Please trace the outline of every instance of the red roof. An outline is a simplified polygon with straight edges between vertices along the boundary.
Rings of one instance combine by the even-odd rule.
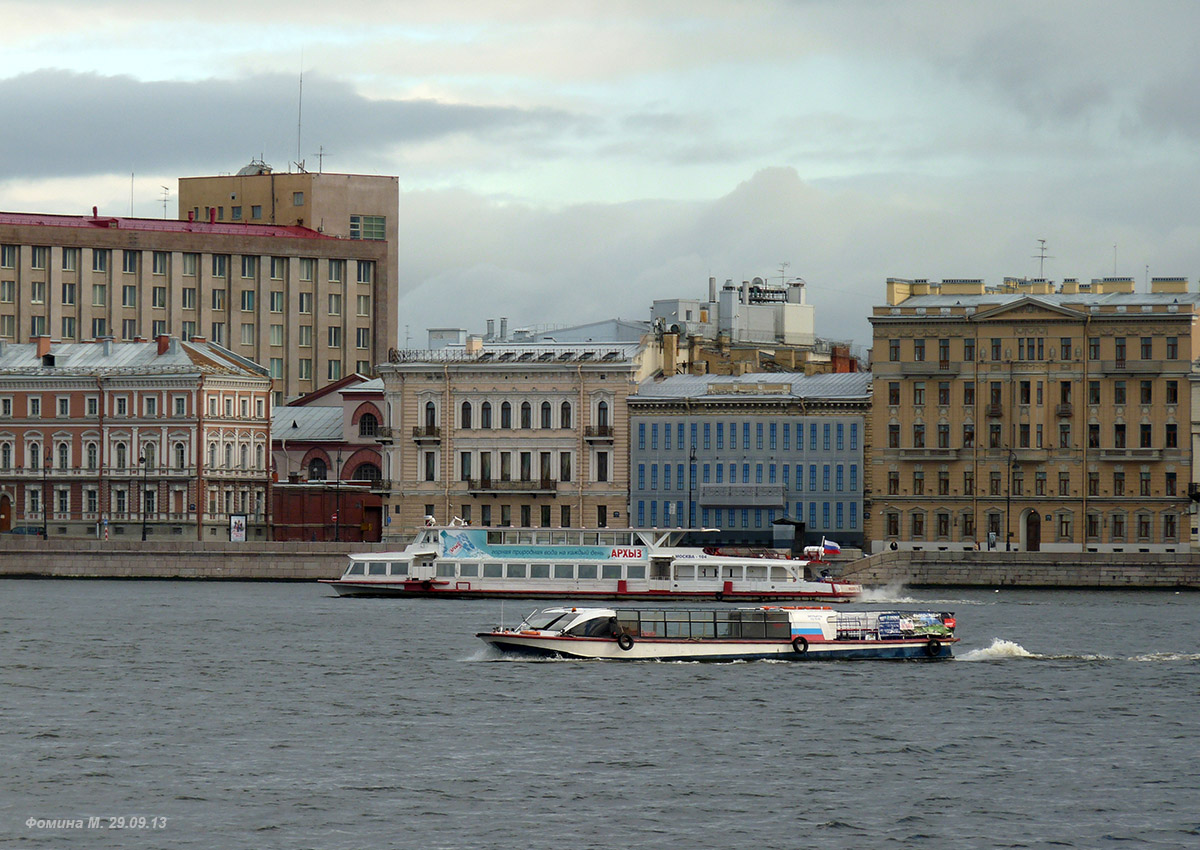
[[[337,239],[303,226],[287,226],[263,224],[197,221],[80,215],[64,215],[6,212],[0,210],[0,225],[27,226],[42,226],[184,233],[199,233],[244,236],[256,236],[313,239]]]

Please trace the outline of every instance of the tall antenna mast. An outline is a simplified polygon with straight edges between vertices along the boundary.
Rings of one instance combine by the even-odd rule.
[[[134,172],[131,168],[130,198],[130,217],[133,217],[134,211]]]
[[[170,190],[166,185],[162,186],[163,219],[167,219],[167,207],[170,194]]]
[[[1039,246],[1037,250],[1039,253],[1031,257],[1039,260],[1039,279],[1044,279],[1044,263],[1046,259],[1053,259],[1054,257],[1046,253],[1046,239],[1038,239]]]
[[[302,120],[303,84],[303,53],[301,53],[301,64],[299,76],[298,120],[297,125],[297,155],[296,160],[298,166],[301,161],[301,142]]]
[[[789,262],[784,261],[780,263],[781,284],[787,284],[786,269],[790,266]]]

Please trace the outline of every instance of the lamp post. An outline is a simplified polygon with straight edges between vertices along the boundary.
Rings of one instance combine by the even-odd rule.
[[[148,455],[144,454],[139,458],[139,462],[142,466],[143,472],[143,481],[141,507],[142,519],[142,526],[141,539],[144,543],[147,539],[147,523],[148,479]]]
[[[48,528],[47,519],[50,506],[50,498],[48,495],[48,472],[52,458],[51,450],[47,448],[44,455],[42,467],[43,474],[42,507],[43,520],[42,527],[42,540],[48,539]]]
[[[342,453],[340,448],[336,456],[335,496],[335,541],[340,541],[340,473],[342,465]]]
[[[688,475],[688,500],[686,508],[687,515],[686,520],[686,528],[692,528],[692,508],[693,482],[695,475],[696,451],[696,447],[693,443],[690,448]]]
[[[1015,459],[1015,453],[1011,448],[1008,453],[1008,481],[1006,511],[1005,517],[1006,537],[1006,551],[1011,551],[1011,539],[1012,535],[1011,526],[1011,507],[1012,489],[1013,471],[1019,467]]]

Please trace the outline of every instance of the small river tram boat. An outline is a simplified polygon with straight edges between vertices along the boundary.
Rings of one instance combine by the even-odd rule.
[[[952,613],[921,611],[869,611],[845,612],[827,607],[796,607],[764,606],[749,608],[705,608],[635,609],[576,607],[553,607],[535,611],[514,628],[495,627],[492,631],[476,633],[481,640],[503,652],[531,656],[587,659],[680,661],[787,660],[791,661],[883,659],[941,660],[951,659],[956,621]]]
[[[686,530],[481,528],[431,525],[423,528],[403,551],[353,554],[341,578],[321,581],[343,596],[416,596],[448,598],[581,598],[593,600],[644,600],[657,598],[751,602],[790,601],[844,602],[860,596],[862,586],[827,575],[829,565],[819,560],[821,547],[806,549],[809,559],[792,559],[777,553],[733,553],[678,545]]]

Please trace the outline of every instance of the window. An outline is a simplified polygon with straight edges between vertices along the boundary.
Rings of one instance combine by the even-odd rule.
[[[975,383],[972,381],[966,381],[963,385],[963,404],[966,406],[974,406],[975,402]]]
[[[328,314],[332,316],[340,316],[342,307],[342,296],[338,293],[330,293],[328,297]]]
[[[341,360],[331,360],[328,362],[327,377],[330,381],[340,380],[342,376],[342,364]]]
[[[913,405],[920,406],[925,404],[925,382],[914,382],[913,387]]]
[[[211,341],[219,345],[225,345],[225,324],[222,322],[214,322],[210,325],[211,329],[210,337]]]
[[[925,444],[925,424],[913,424],[913,448],[924,448]]]
[[[342,343],[342,328],[339,326],[332,326],[328,328],[327,338],[328,340],[328,347],[333,348],[340,348]]]
[[[1165,448],[1178,448],[1178,425],[1173,423],[1166,424],[1165,439]]]
[[[48,261],[49,248],[44,246],[33,246],[31,250],[31,269],[42,270],[46,269]]]
[[[0,303],[13,303],[15,300],[15,292],[16,286],[15,281],[10,280],[0,281]]]
[[[1126,340],[1123,336],[1114,338],[1115,356],[1118,368],[1123,368],[1126,360]]]
[[[121,336],[123,340],[133,340],[137,334],[137,323],[135,319],[122,319],[122,332]]]
[[[284,343],[284,326],[281,324],[273,324],[269,326],[269,344],[272,346],[282,346]]]
[[[241,345],[253,345],[256,337],[255,332],[256,327],[254,323],[241,323]]]
[[[1114,424],[1114,448],[1124,448],[1126,444],[1126,426],[1122,423]]]
[[[357,295],[357,316],[368,316],[370,312],[370,295]]]
[[[950,343],[949,339],[939,339],[938,343],[939,357],[939,368],[945,369],[949,368],[950,354]]]
[[[110,249],[93,249],[92,256],[94,272],[107,272],[109,265]]]
[[[122,253],[122,269],[123,273],[136,274],[138,270],[138,260],[141,253],[137,251],[125,250]]]
[[[305,202],[304,199],[304,191],[297,191],[293,193],[293,206],[303,206]]]
[[[226,255],[214,254],[211,258],[212,277],[217,278],[226,278],[228,271],[228,265],[229,257]]]
[[[1114,404],[1123,405],[1126,403],[1126,383],[1122,380],[1114,381]]]
[[[938,448],[950,448],[950,425],[947,423],[939,423],[937,426],[937,436]]]
[[[540,407],[540,428],[545,429],[552,429],[552,407],[549,402],[543,402]]]
[[[137,308],[137,296],[138,290],[136,286],[132,285],[124,285],[122,288],[122,307],[133,308]]]
[[[240,302],[241,310],[246,312],[253,311],[255,307],[255,291],[251,289],[243,289],[240,294]]]
[[[523,429],[528,429],[532,428],[532,408],[529,402],[523,402],[520,409],[520,427]]]
[[[300,380],[311,380],[312,376],[312,360],[308,358],[301,358],[298,362],[298,375]]]
[[[251,205],[251,218],[254,220],[260,220],[262,217],[262,209],[261,205]]]
[[[63,317],[61,325],[62,335],[64,339],[76,339],[76,334],[77,326],[75,317]]]
[[[181,323],[181,338],[186,341],[192,339],[196,334],[196,323],[193,321],[186,321],[186,320]]]
[[[271,357],[269,363],[269,373],[271,378],[278,379],[283,377],[283,359],[278,357]]]
[[[161,251],[154,251],[152,254],[152,274],[160,276],[167,274],[168,253]]]
[[[1152,337],[1142,337],[1140,340],[1140,355],[1141,359],[1146,360],[1152,359],[1153,355],[1152,350]]]
[[[92,323],[92,336],[97,339],[107,335],[107,323],[105,318],[93,318]],[[38,319],[43,317],[34,317]]]
[[[314,278],[316,260],[312,258],[300,258],[299,263],[299,276],[301,281],[311,282]]]
[[[196,306],[196,297],[197,289],[194,287],[186,287],[181,290],[181,303],[182,309],[194,310]]]
[[[80,248],[62,248],[62,271],[77,271]]]
[[[1152,390],[1153,382],[1150,380],[1140,380],[1140,404],[1152,404]]]
[[[284,292],[273,290],[269,292],[269,311],[275,313],[282,313],[284,309]]]
[[[311,314],[312,310],[313,294],[308,292],[302,292],[298,294],[298,312],[304,314]]]
[[[938,389],[938,404],[941,406],[948,406],[950,403],[950,383],[945,381],[939,382]]]
[[[44,304],[46,300],[46,286],[44,281],[33,281],[30,285],[30,299],[31,303],[40,304]]]
[[[899,382],[889,382],[888,387],[888,404],[893,406],[900,405],[900,386]]]
[[[900,425],[895,423],[888,424],[888,448],[899,448]]]
[[[897,339],[891,339],[888,341],[889,353],[889,361],[894,362],[898,362],[900,359],[900,341]]]
[[[93,306],[106,306],[107,302],[107,286],[104,284],[94,284],[92,288],[92,302]]]
[[[921,362],[925,360],[925,339],[916,339],[914,342],[914,361]]]
[[[963,426],[963,448],[973,448],[975,444],[975,431],[973,423],[965,423]]]
[[[195,253],[184,253],[182,256],[182,275],[196,277],[199,263],[199,254]]]
[[[1114,471],[1113,476],[1113,496],[1125,496],[1125,473],[1121,471]]]
[[[380,240],[386,239],[386,217],[382,216],[358,215],[350,215],[350,238],[355,239]]]
[[[1148,423],[1139,424],[1139,446],[1142,448],[1150,448],[1152,445],[1152,425]]]
[[[1002,358],[1002,340],[999,338],[991,338],[990,342],[991,346],[991,361],[1000,361]]]
[[[1179,354],[1178,343],[1178,337],[1167,337],[1166,342],[1166,358],[1172,360],[1178,359]]]
[[[374,278],[374,271],[375,263],[372,261],[363,261],[357,261],[357,282],[361,284],[369,284],[373,282]]]
[[[231,219],[236,221],[242,219],[242,206],[231,206]]]

